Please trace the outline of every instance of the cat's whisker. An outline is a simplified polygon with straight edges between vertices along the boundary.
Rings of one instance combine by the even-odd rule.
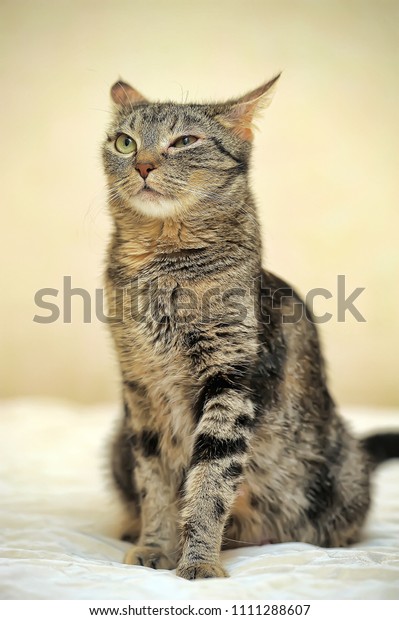
[[[90,107],[89,110],[94,111],[100,111],[106,113],[108,116],[110,113],[110,111],[108,110],[106,110],[98,108]]]
[[[179,186],[182,188],[188,193],[192,194],[201,198],[212,200],[219,200],[222,205],[226,202],[224,195],[220,192],[210,192],[201,190],[197,188],[190,187],[187,183],[183,184],[183,183]],[[242,212],[246,216],[250,217],[255,225],[257,222],[255,215],[251,213],[249,205],[245,201],[241,204],[235,204],[234,206],[235,210]],[[247,207],[247,209],[244,208]]]
[[[239,543],[243,545],[252,546],[259,546],[260,544],[261,543],[250,541],[246,541],[241,539],[237,539],[226,537],[224,534],[223,537],[223,541],[226,541]]]

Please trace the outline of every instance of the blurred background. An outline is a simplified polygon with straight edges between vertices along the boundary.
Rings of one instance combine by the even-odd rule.
[[[71,323],[63,321],[63,278],[70,275],[72,286],[87,289],[94,300],[95,288],[101,288],[105,252],[111,224],[107,214],[105,185],[99,152],[109,115],[109,87],[120,76],[152,99],[185,101],[222,100],[245,93],[283,69],[283,74],[272,105],[259,120],[253,158],[253,187],[261,214],[266,266],[291,282],[303,295],[318,286],[330,290],[332,299],[317,298],[314,311],[333,314],[331,320],[320,326],[334,396],[339,402],[390,406],[399,405],[398,357],[399,213],[398,205],[399,5],[397,1],[228,0],[192,2],[180,0],[104,0],[54,1],[2,0],[0,50],[2,103],[1,126],[1,185],[2,189],[0,303],[1,396],[53,396],[85,403],[114,400],[118,395],[118,370],[107,327],[92,314],[90,323],[84,323],[81,298],[73,299]],[[337,275],[346,275],[346,297],[357,287],[365,288],[354,304],[366,320],[360,323],[347,311],[345,321],[337,321]],[[47,325],[33,321],[34,315],[49,316],[49,311],[35,307],[35,292],[46,287],[60,290],[57,297],[45,298],[60,307],[60,319]]]

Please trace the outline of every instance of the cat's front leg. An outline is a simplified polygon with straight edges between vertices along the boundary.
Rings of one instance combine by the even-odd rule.
[[[148,452],[148,444],[146,448],[138,447],[135,455],[136,459],[135,477],[140,496],[142,526],[140,536],[136,544],[131,547],[125,555],[124,562],[128,564],[147,566],[153,568],[160,568],[171,569],[176,567],[176,553],[177,549],[176,528],[177,517],[175,507],[175,495],[168,481],[164,478],[162,465],[159,456]],[[154,436],[148,440],[155,442]],[[150,448],[155,448],[155,443]]]
[[[135,464],[134,471],[134,480],[140,502],[141,532],[136,544],[131,547],[125,555],[124,562],[128,564],[147,566],[153,568],[164,568],[171,569],[176,567],[177,539],[177,525],[176,486],[162,464],[160,438],[158,432],[148,429],[144,424],[137,408],[131,423],[133,434],[131,441]],[[133,405],[131,393],[129,400]]]
[[[174,507],[174,495],[170,486],[163,476],[160,459],[155,455],[142,454],[137,457],[136,474],[136,479],[141,499],[141,533],[137,543],[130,548],[125,555],[124,562],[128,564],[147,566],[153,568],[172,569],[176,567],[176,555],[177,545],[176,526],[177,518]]]
[[[228,575],[220,563],[220,552],[224,527],[237,492],[243,473],[243,469],[248,457],[249,446],[254,420],[254,407],[248,390],[244,383],[241,370],[233,373],[230,366],[209,377],[201,390],[202,407],[195,437],[192,460],[186,481],[184,503],[182,514],[182,553],[177,570],[177,575],[189,579],[217,577],[224,577]]]

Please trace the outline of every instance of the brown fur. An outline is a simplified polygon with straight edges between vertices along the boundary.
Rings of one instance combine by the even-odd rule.
[[[138,538],[125,557],[127,563],[163,568],[177,567],[177,574],[188,579],[227,575],[220,563],[220,548],[268,542],[302,541],[320,545],[346,545],[359,537],[369,504],[369,474],[372,465],[362,445],[349,434],[329,394],[315,326],[309,311],[290,286],[262,269],[260,235],[256,211],[247,180],[254,114],[268,103],[276,78],[240,99],[221,104],[151,104],[124,82],[115,84],[111,92],[116,107],[102,155],[109,184],[109,204],[115,226],[109,250],[106,285],[113,337],[118,355],[123,384],[124,416],[114,441],[112,464],[115,480],[131,517],[131,538]],[[137,144],[133,155],[119,154],[114,143],[122,132]],[[181,136],[195,136],[186,143],[181,147]],[[149,173],[143,177],[139,164]]]

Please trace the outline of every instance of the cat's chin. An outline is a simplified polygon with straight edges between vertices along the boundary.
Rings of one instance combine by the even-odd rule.
[[[132,207],[139,213],[148,217],[153,217],[162,219],[172,217],[177,214],[181,207],[178,201],[175,199],[166,198],[156,192],[145,192],[141,191],[135,196],[131,200]]]

